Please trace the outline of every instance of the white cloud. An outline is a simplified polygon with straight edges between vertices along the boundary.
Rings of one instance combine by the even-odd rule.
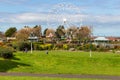
[[[85,10],[85,8],[76,6],[76,5],[70,3],[66,3],[62,2],[64,3],[59,3],[55,5],[51,6],[52,7],[48,10],[49,11],[44,13],[40,12],[39,13],[34,11],[34,12],[29,13],[27,12],[15,14],[15,13],[10,14],[6,14],[5,16],[1,14],[2,18],[1,16],[0,21],[2,23],[17,24],[25,24],[38,23],[42,24],[40,23],[61,23],[63,22],[63,18],[66,18],[67,20],[67,22],[69,22],[73,24],[77,23],[81,23],[81,19],[82,17],[82,21],[85,22],[89,23],[89,25],[92,21],[92,24],[97,23],[107,24],[112,23],[120,22],[120,15],[95,15],[87,14],[87,15],[80,12],[83,10]],[[6,2],[11,2],[16,0],[8,1],[10,0],[8,0],[3,0]],[[17,2],[23,2],[28,0],[20,0]],[[0,0],[0,1],[4,1],[2,0]]]
[[[12,14],[5,16],[1,18],[0,17],[0,22],[2,23],[6,23],[17,24],[15,23],[21,24],[28,23],[28,24],[37,22],[40,23],[45,22],[52,23],[50,22],[58,23],[63,21],[63,18],[66,18],[68,22],[70,22],[74,24],[75,23],[80,23],[81,19],[81,17],[84,22],[88,22],[90,23],[92,22],[97,23],[95,22],[100,23],[109,23],[107,24],[112,23],[120,22],[120,16],[118,15],[119,16],[115,15],[116,16],[112,15],[113,16],[109,15],[105,16],[106,15],[99,16],[101,15],[97,16],[97,15],[95,16],[91,15],[75,14],[63,14],[59,15],[61,14],[57,14],[45,13],[47,14],[43,13],[23,13],[19,14]]]
[[[96,16],[96,17],[99,21],[100,22],[105,23],[109,23],[113,22],[111,23],[116,22],[120,22],[120,15],[117,15],[113,16]]]
[[[1,3],[10,4],[18,4],[23,3],[29,0],[0,0]]]
[[[112,23],[120,22],[120,15],[100,15],[92,16],[88,15],[88,20],[89,18],[90,22],[94,22],[105,23],[109,23],[107,24]],[[90,21],[90,19],[91,19],[91,20]]]
[[[60,14],[62,15],[58,14],[52,14],[38,13],[23,13],[21,14],[14,14],[1,18],[0,22],[9,23],[22,23],[20,24],[25,23],[29,23],[33,22],[31,23],[38,22],[62,22],[63,18],[64,18],[68,19],[66,20],[72,22],[77,22],[82,18],[80,17],[84,17],[86,15],[76,14],[77,15],[71,14]]]

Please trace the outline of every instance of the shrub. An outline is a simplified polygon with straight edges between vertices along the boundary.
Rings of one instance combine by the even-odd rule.
[[[31,45],[30,42],[18,42],[17,45],[18,50],[23,51],[25,47],[26,48],[29,50],[31,49]],[[33,44],[33,46],[34,46],[34,45]]]
[[[12,48],[13,46],[14,50],[17,50],[17,46],[18,48],[17,43],[16,41],[12,41]]]
[[[77,50],[84,50],[84,46],[79,46],[78,45]]]
[[[13,49],[9,47],[0,47],[0,57],[2,57],[6,59],[9,59],[13,57]]]
[[[116,45],[115,47],[114,45],[114,49],[119,50],[120,48],[120,46]]]
[[[34,44],[34,50],[39,50],[39,44]]]
[[[59,44],[55,44],[54,47],[56,49],[62,49],[63,48],[63,44],[61,43],[57,43]]]
[[[68,50],[69,48],[70,47],[66,44],[64,44],[63,47],[64,50]]]
[[[68,43],[69,48],[75,48],[76,46],[76,44],[71,44],[73,43],[69,44]]]
[[[87,51],[89,51],[91,48],[91,44],[85,44],[84,46],[84,50]]]
[[[35,42],[33,43],[34,47],[34,50],[42,50],[41,45],[43,45],[43,43],[41,42]]]
[[[116,53],[115,49],[113,49],[112,52],[115,53]]]
[[[45,47],[50,50],[53,49],[53,45],[51,44],[46,44]]]
[[[84,45],[79,45],[76,47],[77,49],[78,50],[90,51],[88,50],[96,51],[97,49],[97,47],[95,45],[91,44],[86,44]]]
[[[109,51],[109,48],[107,48],[104,46],[100,46],[97,50],[101,52],[105,51]]]
[[[3,42],[0,42],[0,46],[3,46],[4,45]]]
[[[97,46],[92,44],[91,46],[90,44],[90,47],[92,51],[96,51],[97,50]]]
[[[35,46],[34,46],[36,50],[49,50],[53,49],[53,45],[51,44],[35,44]]]

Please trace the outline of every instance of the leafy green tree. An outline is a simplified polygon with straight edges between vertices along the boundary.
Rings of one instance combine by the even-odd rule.
[[[10,27],[7,31],[6,29],[5,35],[6,37],[10,37],[14,36],[15,32],[17,31],[16,27]]]

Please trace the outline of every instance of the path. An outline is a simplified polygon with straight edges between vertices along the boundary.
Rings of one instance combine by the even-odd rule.
[[[105,75],[107,76],[103,75],[82,75],[68,74],[40,74],[26,73],[10,73],[0,72],[0,76],[26,76],[39,77],[55,77],[60,78],[58,77],[63,78],[86,78],[84,79],[88,78],[92,79],[90,78],[97,79],[102,79],[115,80],[120,80],[120,76],[109,76]]]

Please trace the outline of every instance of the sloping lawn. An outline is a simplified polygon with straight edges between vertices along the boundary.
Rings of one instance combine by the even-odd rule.
[[[45,54],[45,51],[35,51],[32,53],[29,52],[27,53],[20,52],[14,53],[16,55],[14,59],[10,60],[2,60],[4,59],[0,58],[0,72],[19,72],[34,73],[51,74],[89,74],[106,75],[120,75],[120,54],[110,53],[96,52],[92,52],[92,57],[89,57],[89,52],[82,52],[78,51],[74,52],[66,51],[49,51],[49,54]]]

